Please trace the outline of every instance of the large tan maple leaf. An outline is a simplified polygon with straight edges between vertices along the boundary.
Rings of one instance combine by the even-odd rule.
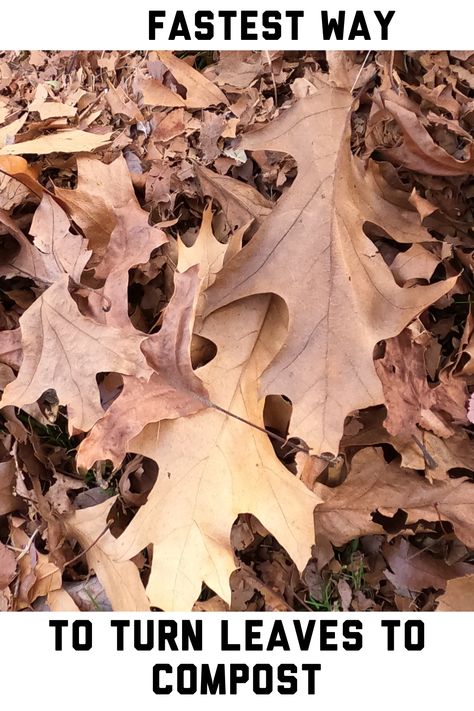
[[[278,151],[294,155],[298,165],[298,175],[290,189],[285,193],[247,246],[228,262],[207,294],[207,314],[237,299],[260,293],[275,293],[285,300],[289,313],[288,335],[283,346],[262,377],[264,394],[285,394],[293,402],[292,433],[303,438],[316,452],[337,452],[346,415],[353,410],[383,403],[383,392],[373,364],[373,348],[377,342],[396,335],[420,312],[452,287],[455,278],[431,285],[404,289],[398,286],[378,250],[364,232],[364,223],[375,225],[380,233],[402,242],[421,241],[423,233],[430,238],[416,221],[416,215],[388,202],[370,172],[365,172],[361,162],[351,155],[349,116],[352,99],[347,92],[324,85],[313,95],[304,99],[261,130],[244,138],[243,149]]]

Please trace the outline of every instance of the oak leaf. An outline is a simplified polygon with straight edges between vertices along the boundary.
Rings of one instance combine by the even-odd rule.
[[[272,203],[251,186],[228,176],[222,176],[202,166],[195,165],[195,171],[204,194],[217,201],[221,207],[230,232],[234,231],[253,221],[258,228],[262,222],[271,212],[273,207]]]
[[[390,569],[384,571],[385,577],[392,582],[397,592],[407,597],[411,597],[412,592],[420,592],[425,588],[444,589],[450,579],[463,576],[473,571],[473,566],[461,562],[451,566],[427,552],[413,546],[404,537],[392,544],[385,544],[383,550],[385,559]]]
[[[352,99],[346,92],[324,86],[317,93],[302,100],[262,130],[244,137],[242,147],[247,150],[269,150],[291,153],[299,164],[297,178],[247,246],[222,271],[208,293],[208,314],[234,300],[258,293],[275,293],[285,299],[289,312],[289,327],[286,342],[263,376],[263,389],[266,394],[278,393],[287,395],[293,403],[292,433],[302,438],[317,452],[337,452],[345,418],[350,411],[383,403],[383,392],[372,361],[373,349],[377,341],[396,335],[428,305],[451,288],[456,278],[435,284],[404,289],[396,284],[388,266],[364,231],[366,222],[377,226],[396,240],[401,235],[407,242],[406,225],[400,226],[403,215],[379,195],[374,197],[372,184],[359,160],[350,153],[348,117]]]
[[[184,101],[187,108],[194,109],[198,109],[207,108],[212,105],[217,105],[221,104],[228,105],[228,101],[225,95],[218,87],[203,76],[203,74],[194,69],[185,61],[176,57],[171,51],[159,51],[157,54],[160,60],[170,71],[179,84],[185,87],[186,91],[186,95]]]
[[[117,542],[117,550],[124,561],[153,541],[153,563],[147,590],[151,603],[167,610],[189,610],[199,595],[203,580],[223,599],[230,603],[229,575],[236,567],[230,540],[231,527],[239,513],[252,512],[286,549],[300,570],[306,565],[314,538],[313,509],[318,500],[302,483],[292,476],[276,457],[267,434],[229,415],[210,407],[194,415],[160,423],[160,428],[150,424],[131,444],[131,449],[155,460],[160,468],[159,477],[146,503]],[[197,371],[209,393],[210,401],[263,428],[263,402],[259,401],[255,388],[255,381],[283,336],[286,324],[278,307],[266,295],[232,304],[207,319],[199,334],[216,343],[218,349],[215,359]]]
[[[42,155],[59,152],[70,153],[91,152],[106,145],[111,139],[112,133],[98,134],[91,133],[77,129],[70,129],[61,131],[18,143],[3,146],[0,150],[0,156],[10,156],[30,154],[37,154]]]
[[[23,315],[20,319],[22,336],[23,360],[16,380],[6,386],[0,406],[13,405],[17,407],[35,402],[48,389],[55,389],[60,403],[68,406],[69,425],[70,429],[88,430],[103,414],[96,379],[96,373],[112,371],[148,379],[151,372],[139,347],[144,338],[143,334],[123,333],[121,329],[97,323],[81,315],[67,288],[68,278],[66,274],[43,293]]]
[[[455,611],[474,611],[474,575],[467,575],[467,576],[448,581],[445,593],[438,598],[439,603],[437,609],[438,612]]]
[[[128,450],[130,441],[149,423],[178,417],[196,412],[203,408],[207,399],[207,392],[192,370],[189,351],[198,293],[199,279],[197,267],[192,267],[182,274],[175,272],[175,292],[165,312],[160,332],[143,342],[141,347],[153,372],[148,381],[141,381],[131,377],[125,377],[123,390],[79,447],[77,462],[79,467],[87,469],[97,460],[110,459],[117,468]]]
[[[34,215],[29,232],[33,237],[35,247],[41,252],[51,258],[57,267],[56,276],[66,273],[70,275],[74,282],[79,283],[84,269],[91,255],[91,251],[86,249],[86,241],[79,235],[75,235],[70,232],[70,220],[65,212],[53,197],[45,193]]]
[[[64,519],[65,528],[68,535],[78,540],[86,554],[87,561],[90,569],[95,571],[107,594],[114,610],[129,611],[149,611],[149,603],[136,565],[131,561],[117,562],[113,556],[115,540],[109,530],[106,530],[108,515],[117,497],[112,497],[101,504],[80,510],[75,511],[72,515]]]
[[[78,178],[77,187],[73,190],[56,188],[55,193],[67,206],[73,219],[81,229],[89,242],[89,246],[93,251],[103,255],[112,233],[117,224],[117,210],[128,207],[130,218],[134,215],[140,221],[142,213],[147,214],[141,208],[136,198],[127,164],[123,156],[119,156],[116,160],[109,164],[105,164],[98,160],[85,156],[79,156],[77,160]]]
[[[416,114],[404,106],[386,98],[384,105],[397,122],[403,134],[404,140],[402,145],[383,150],[382,155],[407,168],[430,175],[445,176],[460,176],[474,173],[474,148],[471,143],[469,147],[469,155],[467,160],[457,160],[440,146],[436,144]]]
[[[425,348],[416,338],[411,328],[406,328],[399,335],[386,341],[384,357],[375,361],[375,366],[383,387],[387,414],[384,426],[391,435],[418,434],[417,424],[441,437],[448,437],[453,434],[450,424],[452,420],[467,423],[465,412],[468,396],[466,385],[462,380],[445,374],[437,385],[433,386],[428,383],[425,360]]]
[[[406,523],[411,524],[420,520],[437,522],[443,520],[452,523],[457,537],[469,548],[474,545],[474,487],[467,478],[449,479],[445,481],[436,481],[431,484],[416,473],[401,469],[396,463],[386,463],[379,449],[365,448],[353,457],[351,469],[345,482],[332,490],[322,484],[315,484],[314,492],[325,500],[317,506],[315,514],[316,530],[327,537],[338,547],[359,536],[383,532],[381,526],[373,521],[371,514],[379,510],[386,516],[393,516],[399,508],[406,512]]]

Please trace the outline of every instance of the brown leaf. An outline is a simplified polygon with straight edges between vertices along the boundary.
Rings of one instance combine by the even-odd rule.
[[[0,362],[5,364],[18,371],[22,358],[21,333],[20,327],[16,329],[1,331],[0,334]]]
[[[194,69],[187,63],[168,51],[159,51],[157,54],[160,60],[171,72],[179,84],[183,85],[186,89],[185,104],[188,108],[195,109],[208,108],[209,106],[223,104],[228,105],[227,98],[220,89],[208,80],[199,72]]]
[[[78,612],[80,611],[73,599],[65,589],[61,587],[61,589],[50,591],[47,596],[47,602],[50,612]]]
[[[411,329],[405,329],[399,336],[386,341],[384,358],[375,361],[376,371],[382,383],[387,411],[387,416],[384,425],[390,434],[395,435],[412,433],[416,435],[418,431],[418,424],[442,437],[448,437],[453,433],[449,426],[450,419],[465,420],[466,405],[468,396],[465,383],[461,380],[447,376],[434,388],[428,383],[424,358],[425,347],[417,342]]]
[[[113,114],[123,116],[129,119],[132,124],[144,120],[143,115],[136,104],[131,100],[120,86],[116,88],[108,81],[108,90],[106,96],[107,101]]]
[[[94,570],[105,589],[115,611],[149,611],[149,603],[140,579],[138,568],[132,561],[118,562],[114,560],[115,540],[110,532],[105,529],[109,512],[116,499],[115,496],[101,504],[78,511],[64,520],[67,533],[77,539],[86,552],[86,556],[90,569]]]
[[[153,459],[159,464],[160,474],[146,505],[142,507],[117,543],[120,559],[127,559],[153,541],[153,564],[147,590],[152,604],[167,610],[189,610],[199,595],[203,579],[224,601],[230,602],[229,576],[236,566],[230,541],[231,527],[240,512],[251,512],[278,539],[301,570],[306,564],[314,538],[313,509],[317,500],[277,459],[267,435],[222,412],[209,408],[194,415],[160,423],[160,430],[150,424],[132,444],[132,449]],[[280,341],[284,325],[281,315],[275,305],[268,307],[268,297],[257,297],[245,302],[236,302],[208,318],[201,334],[218,345],[217,356],[197,372],[208,390],[210,400],[259,426],[263,425],[263,402],[259,401],[253,384]]]
[[[51,262],[57,263],[57,277],[67,272],[76,283],[80,283],[82,273],[92,253],[86,249],[86,241],[79,235],[75,235],[70,232],[70,222],[68,216],[51,195],[45,193],[35,213],[29,232],[34,238],[34,243],[38,250],[49,257]]]
[[[30,154],[37,154],[41,155],[59,152],[68,153],[91,152],[106,145],[111,139],[112,133],[99,134],[95,134],[76,129],[68,129],[29,140],[18,143],[7,145],[0,149],[0,156],[10,156]]]
[[[10,550],[2,543],[0,541],[0,591],[5,589],[13,579],[16,571],[16,559],[14,553]]]
[[[113,231],[117,223],[117,211],[129,207],[131,220],[133,214],[142,222],[141,214],[143,213],[136,199],[127,164],[122,155],[109,165],[87,156],[79,156],[77,160],[78,172],[78,180],[77,187],[73,190],[56,188],[56,194],[67,205],[73,219],[79,226],[89,241],[89,247],[96,252],[103,254]]]
[[[429,251],[419,244],[414,244],[405,252],[400,252],[395,258],[390,266],[392,272],[396,281],[400,286],[404,286],[409,280],[418,279],[430,280],[440,261],[433,253]]]
[[[36,402],[43,392],[51,388],[55,389],[60,403],[68,406],[69,427],[87,431],[103,414],[96,379],[96,373],[112,371],[148,379],[150,372],[140,348],[144,335],[123,332],[115,327],[98,324],[82,316],[67,290],[68,277],[64,276],[42,294],[19,320],[22,334],[23,359],[17,379],[6,387],[0,405],[14,405],[18,407]]]
[[[16,473],[15,463],[13,459],[8,460],[0,463],[0,515],[4,515],[9,513],[17,508],[21,501],[18,497],[14,495],[14,488]]]
[[[185,107],[187,102],[178,94],[174,92],[156,79],[146,78],[140,80],[138,84],[139,90],[142,94],[144,104],[149,106],[164,107]]]
[[[384,571],[385,576],[391,581],[399,594],[410,597],[413,592],[418,593],[427,588],[445,589],[448,580],[465,575],[469,570],[471,566],[464,564],[458,564],[454,566],[447,565],[443,560],[439,560],[429,553],[410,545],[407,539],[398,539],[394,544],[386,544],[383,550],[384,556],[390,570]]]
[[[5,145],[8,147],[11,143],[11,140],[15,137],[19,130],[22,128],[25,123],[27,118],[27,114],[23,114],[24,115],[12,122],[6,126],[0,128],[0,152]]]
[[[30,189],[32,193],[41,198],[45,190],[37,180],[37,173],[33,168],[29,166],[27,162],[24,158],[17,156],[0,156],[0,172],[17,180]]]
[[[124,378],[123,392],[112,404],[103,418],[99,421],[79,447],[77,463],[79,467],[89,469],[96,460],[110,459],[117,469],[130,446],[130,442],[148,423],[171,419],[196,412],[205,407],[207,392],[193,372],[191,366],[189,351],[198,293],[199,279],[197,267],[192,267],[182,274],[175,272],[175,291],[165,313],[161,330],[142,344],[142,350],[154,372],[148,381],[138,381],[134,378]]]
[[[403,145],[381,151],[383,156],[409,169],[430,175],[449,176],[459,176],[471,174],[474,170],[474,144],[470,146],[469,156],[468,160],[458,160],[435,143],[428,132],[421,123],[419,117],[413,112],[401,105],[389,100],[384,100],[385,107],[396,120],[402,131],[404,139]]]
[[[273,204],[249,185],[228,176],[222,176],[202,166],[195,165],[195,171],[200,183],[204,195],[209,196],[218,202],[222,209],[230,232],[233,232],[250,222],[255,221],[255,226],[260,226],[264,218],[272,212]]]
[[[347,121],[352,100],[346,92],[327,87],[300,101],[277,120],[255,134],[245,136],[244,149],[274,150],[292,154],[298,160],[298,176],[248,245],[224,269],[208,293],[208,313],[234,300],[256,293],[275,292],[286,301],[289,312],[289,330],[285,345],[263,376],[264,393],[284,393],[293,403],[292,434],[301,437],[317,452],[337,452],[346,415],[353,410],[383,403],[383,393],[371,358],[376,341],[398,334],[406,324],[453,285],[455,278],[431,286],[402,289],[395,282],[387,265],[363,230],[365,222],[381,225],[396,239],[401,232],[399,211],[396,224],[386,224],[383,199],[374,200],[372,188],[360,163],[351,156]],[[308,283],[318,286],[308,290]]]
[[[474,611],[474,575],[469,575],[464,577],[448,581],[445,593],[438,598],[438,603],[437,612],[454,611]]]
[[[338,547],[355,537],[382,532],[381,526],[373,522],[371,514],[381,509],[384,515],[393,516],[399,508],[406,512],[408,524],[422,520],[436,522],[443,520],[453,524],[456,535],[468,547],[474,546],[474,487],[467,478],[436,481],[431,484],[417,474],[401,468],[394,463],[386,463],[379,450],[367,448],[354,455],[351,469],[345,482],[334,489],[330,489],[319,483],[314,488],[315,493],[324,499],[324,503],[318,505],[315,513],[316,529],[331,540]]]

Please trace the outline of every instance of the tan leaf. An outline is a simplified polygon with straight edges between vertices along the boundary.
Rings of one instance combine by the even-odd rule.
[[[163,231],[148,224],[148,214],[139,207],[135,195],[124,206],[115,208],[115,226],[110,236],[110,240],[105,253],[99,264],[94,267],[95,278],[106,279],[114,272],[127,271],[131,268],[147,261],[152,251],[167,242],[167,237]]]
[[[35,111],[39,113],[41,121],[52,118],[73,117],[77,115],[77,110],[74,106],[58,101],[50,100],[47,86],[44,84],[39,84],[36,90],[34,99],[29,106],[29,111]]]
[[[16,475],[16,470],[13,458],[4,462],[0,462],[0,515],[2,516],[9,513],[17,508],[20,502],[20,499],[14,495],[14,487]]]
[[[443,520],[452,523],[457,537],[469,548],[474,545],[474,488],[467,478],[449,479],[445,481],[436,481],[432,484],[415,473],[401,469],[396,463],[387,463],[378,449],[366,448],[354,456],[349,474],[344,483],[333,489],[317,483],[313,489],[325,501],[316,507],[315,518],[317,531],[328,537],[338,547],[355,537],[382,532],[381,526],[372,520],[371,513],[383,509],[383,514],[393,516],[400,508],[407,513],[406,523],[411,524],[421,520],[437,522]]]
[[[461,339],[459,352],[456,367],[456,371],[460,371],[464,375],[470,376],[474,375],[474,313],[470,311],[467,318],[463,334]]]
[[[215,237],[212,228],[212,212],[211,205],[208,205],[203,212],[201,226],[196,238],[191,246],[186,246],[179,236],[178,241],[178,271],[184,271],[194,265],[199,265],[200,291],[202,292],[214,282],[218,273],[222,268],[229,244],[220,243]],[[196,310],[196,326],[197,331],[204,308],[204,302],[201,293]]]
[[[445,593],[438,598],[438,603],[437,612],[454,611],[474,611],[474,575],[469,575],[464,577],[448,581]]]
[[[115,540],[108,529],[104,533],[107,523],[107,517],[117,497],[113,497],[101,504],[77,511],[71,516],[64,519],[66,530],[69,535],[77,538],[86,554],[87,561],[91,570],[94,570],[105,590],[114,610],[131,612],[136,611],[149,611],[149,603],[136,565],[132,561],[116,562],[113,557],[115,544]]]
[[[285,394],[293,403],[292,434],[301,437],[317,452],[337,452],[346,415],[351,411],[383,402],[383,393],[371,358],[376,341],[395,335],[428,305],[451,288],[456,278],[432,285],[402,290],[395,282],[389,268],[363,229],[366,223],[371,223],[397,240],[400,233],[407,242],[407,224],[401,230],[402,215],[379,196],[374,198],[372,185],[360,162],[350,154],[348,119],[352,98],[345,92],[325,86],[315,94],[302,100],[261,131],[246,136],[241,147],[245,149],[281,151],[294,155],[298,165],[297,178],[248,245],[227,264],[208,293],[208,313],[236,299],[263,292],[276,293],[286,301],[289,312],[289,328],[286,342],[263,376],[263,392]]]
[[[115,88],[110,82],[107,82],[108,86],[108,90],[106,94],[106,98],[111,110],[114,115],[119,115],[127,117],[132,122],[143,121],[144,117],[138,107],[126,94],[122,87]]]
[[[5,364],[17,370],[19,369],[22,357],[21,336],[21,332],[20,328],[12,330],[0,331],[0,362]]]
[[[89,247],[102,255],[117,224],[117,210],[128,207],[132,214],[138,215],[143,212],[136,199],[127,164],[122,155],[109,164],[85,156],[77,157],[78,179],[77,187],[73,190],[56,188],[56,193],[68,207],[73,220],[77,223],[89,241]]]
[[[123,333],[120,329],[98,324],[81,315],[67,289],[68,276],[64,276],[42,294],[19,320],[22,333],[23,359],[17,379],[6,386],[0,406],[13,405],[17,407],[35,402],[47,390],[53,388],[56,392],[60,403],[68,406],[69,427],[87,431],[103,414],[96,379],[96,373],[112,371],[147,378],[151,375],[139,347],[145,336],[137,334]]]
[[[41,198],[46,189],[37,181],[37,171],[30,166],[24,158],[17,156],[0,156],[0,172],[8,176],[17,180],[30,189],[33,193]]]
[[[405,252],[400,252],[395,258],[390,266],[392,272],[397,283],[402,286],[408,281],[415,279],[419,279],[430,280],[440,261],[435,255],[419,244],[414,244]]]
[[[187,102],[178,94],[174,92],[156,79],[146,78],[139,80],[138,87],[143,97],[143,102],[145,105],[159,107],[185,107]]]
[[[69,594],[63,587],[59,589],[50,591],[47,596],[47,601],[50,612],[80,612],[79,608]]]
[[[109,143],[113,133],[95,134],[76,129],[69,129],[60,131],[33,139],[10,145],[6,145],[0,149],[0,155],[4,156],[11,155],[37,154],[41,155],[59,152],[70,153],[91,152]]]
[[[185,104],[187,108],[195,109],[208,108],[209,106],[223,104],[228,105],[227,98],[220,89],[207,79],[199,72],[194,69],[186,62],[175,56],[172,52],[166,51],[159,51],[157,53],[160,60],[165,64],[179,84],[183,85],[186,89]]]
[[[199,595],[203,579],[224,601],[230,602],[229,576],[236,566],[230,541],[231,526],[240,512],[252,512],[286,549],[301,570],[306,564],[314,538],[313,511],[317,499],[277,460],[267,435],[220,411],[210,408],[188,417],[162,422],[158,433],[156,426],[150,424],[132,444],[132,449],[154,459],[160,467],[159,477],[146,503],[117,542],[120,559],[127,559],[150,543],[154,544],[152,570],[147,590],[152,604],[167,610],[189,610]],[[258,400],[254,383],[283,335],[285,324],[276,305],[269,306],[269,297],[257,297],[245,302],[234,303],[207,319],[201,335],[215,342],[218,347],[216,358],[197,372],[209,392],[212,401],[259,426],[263,425],[263,402]]]
[[[255,225],[259,226],[265,217],[271,213],[273,204],[249,185],[228,176],[222,176],[202,166],[195,165],[195,171],[200,183],[203,193],[217,201],[222,209],[230,231],[233,232],[255,219]]]
[[[13,579],[16,571],[16,559],[14,553],[1,542],[0,543],[0,591],[6,588]]]
[[[10,145],[12,140],[23,126],[27,118],[27,114],[23,114],[20,118],[5,126],[0,128],[0,149],[4,146]]]
[[[87,469],[97,460],[110,459],[117,469],[129,448],[131,440],[149,423],[178,417],[199,411],[205,406],[207,392],[192,370],[189,351],[199,286],[198,267],[192,267],[182,274],[175,272],[175,291],[165,313],[161,330],[142,344],[142,349],[153,372],[148,382],[125,377],[122,393],[111,405],[104,416],[95,426],[79,447],[77,462],[79,467]]]
[[[45,193],[35,213],[29,232],[34,238],[34,243],[38,250],[44,254],[50,256],[57,266],[57,276],[67,272],[76,283],[80,283],[82,273],[91,255],[91,251],[86,250],[86,241],[79,235],[75,235],[70,232],[70,222],[68,216],[51,195]]]
[[[438,145],[434,141],[426,129],[421,123],[418,116],[407,108],[393,101],[385,100],[384,105],[396,120],[403,134],[404,140],[402,145],[381,151],[382,155],[412,170],[430,175],[449,176],[458,176],[471,174],[474,170],[474,147],[471,143],[468,159],[463,161],[455,158]]]
[[[43,284],[51,284],[60,276],[64,274],[64,270],[52,252],[42,252],[34,247],[26,236],[18,227],[15,222],[4,210],[0,210],[0,221],[12,236],[15,238],[19,245],[19,252],[13,256],[6,254],[5,263],[0,265],[0,275],[8,277],[17,276],[24,276],[36,279]]]

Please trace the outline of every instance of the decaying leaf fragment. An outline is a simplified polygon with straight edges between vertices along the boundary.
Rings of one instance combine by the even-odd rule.
[[[245,136],[241,147],[247,150],[269,150],[291,153],[299,164],[297,178],[247,246],[229,262],[207,294],[209,313],[234,300],[258,293],[276,293],[284,299],[289,311],[289,324],[286,342],[263,376],[264,393],[286,394],[293,403],[292,433],[302,438],[317,452],[338,452],[345,416],[353,410],[383,403],[383,392],[373,364],[373,348],[378,341],[398,334],[408,322],[453,285],[455,277],[433,285],[402,289],[396,284],[389,268],[363,229],[367,221],[378,226],[396,240],[401,232],[406,243],[406,226],[400,227],[400,210],[392,211],[386,201],[373,194],[372,185],[366,181],[362,165],[350,153],[348,119],[352,98],[347,92],[325,86],[294,106],[259,132]],[[385,219],[395,214],[398,220]]]

